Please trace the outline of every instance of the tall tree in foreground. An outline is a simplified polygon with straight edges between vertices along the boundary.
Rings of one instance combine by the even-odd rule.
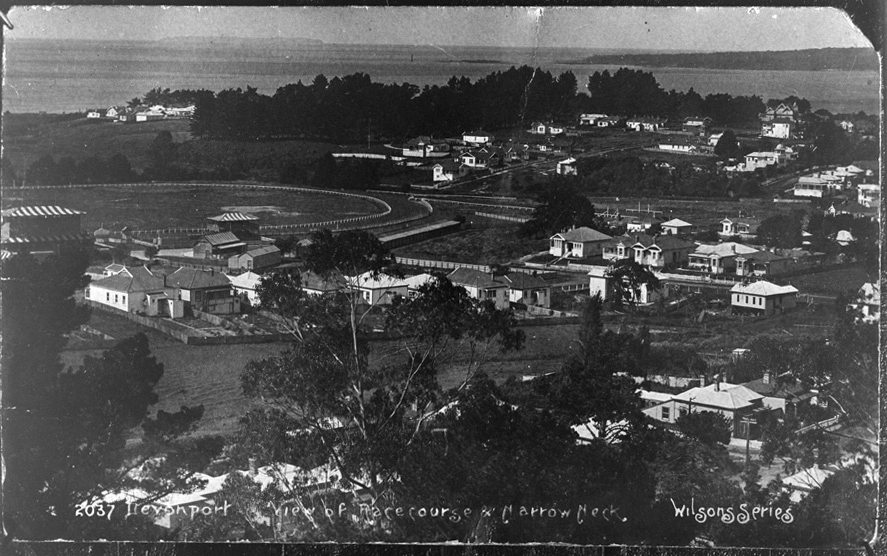
[[[39,263],[30,256],[19,255],[4,262],[2,288],[3,449],[6,475],[4,479],[4,524],[10,536],[28,539],[130,538],[137,520],[88,519],[76,512],[79,504],[98,501],[103,492],[135,486],[127,472],[152,458],[159,466],[142,488],[159,496],[173,488],[187,487],[188,469],[201,468],[221,447],[220,443],[179,439],[202,414],[202,408],[185,408],[173,414],[159,412],[155,419],[148,416],[148,407],[158,400],[153,390],[164,371],[149,352],[147,338],[141,335],[125,340],[99,357],[87,357],[77,370],[65,370],[59,356],[67,340],[66,334],[87,320],[87,308],[74,304],[73,293],[84,285],[85,253],[67,252]],[[133,446],[126,443],[140,426],[144,432],[142,441]]]
[[[295,342],[277,357],[250,362],[241,378],[246,395],[262,399],[262,406],[246,415],[236,453],[260,455],[264,463],[285,462],[307,469],[327,464],[336,469],[343,489],[364,493],[372,503],[404,497],[403,477],[411,472],[405,462],[411,446],[418,442],[439,410],[448,406],[452,396],[471,387],[492,350],[519,348],[522,335],[513,329],[513,314],[469,298],[466,291],[442,277],[421,286],[415,299],[395,297],[385,309],[363,296],[360,288],[364,282],[393,280],[385,271],[394,272],[392,258],[377,239],[364,231],[338,233],[324,231],[314,234],[306,259],[309,271],[339,288],[337,292],[320,296],[307,295],[301,290],[300,279],[291,273],[274,275],[263,281],[260,290],[261,303],[284,316],[291,328]],[[380,524],[365,524],[338,531],[329,521],[313,521],[307,517],[288,532],[292,537],[339,540],[389,538]],[[438,382],[438,374],[444,367],[457,385],[453,393],[444,392]],[[395,339],[381,343],[369,342],[371,330],[382,326]],[[309,496],[310,492],[296,488],[289,493],[297,499]]]

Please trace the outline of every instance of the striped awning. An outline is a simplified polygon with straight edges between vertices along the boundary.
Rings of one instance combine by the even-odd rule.
[[[58,206],[24,206],[8,209],[3,211],[2,216],[6,218],[15,217],[51,217],[81,215],[83,212]]]
[[[46,243],[80,242],[93,239],[87,234],[64,234],[60,235],[40,236],[11,237],[2,239],[2,244],[21,244]]]
[[[227,212],[221,215],[210,217],[208,217],[208,220],[219,222],[231,222],[254,221],[259,220],[256,216],[239,212]]]

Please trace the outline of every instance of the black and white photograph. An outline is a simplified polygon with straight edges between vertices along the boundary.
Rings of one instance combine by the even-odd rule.
[[[14,6],[3,14],[0,282],[3,549],[30,556],[40,541],[68,541],[66,555],[103,543],[206,543],[494,546],[605,546],[624,556],[641,547],[825,549],[860,555],[878,549],[881,112],[881,47],[842,10],[826,7],[496,7],[264,6]]]

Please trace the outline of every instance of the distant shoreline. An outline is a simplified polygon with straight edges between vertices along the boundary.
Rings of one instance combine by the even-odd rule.
[[[704,69],[717,70],[824,71],[879,71],[879,60],[875,51],[864,48],[825,48],[790,51],[757,51],[693,53],[609,54],[598,54],[575,60],[559,61],[565,65],[612,65],[654,68]]]

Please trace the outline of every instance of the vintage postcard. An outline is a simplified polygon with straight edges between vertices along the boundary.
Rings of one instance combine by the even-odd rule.
[[[4,538],[21,551],[34,540],[304,543],[576,544],[585,545],[857,549],[877,543],[880,274],[880,57],[846,13],[832,8],[468,7],[276,7],[19,6],[9,10],[3,36],[2,131],[2,519]]]

